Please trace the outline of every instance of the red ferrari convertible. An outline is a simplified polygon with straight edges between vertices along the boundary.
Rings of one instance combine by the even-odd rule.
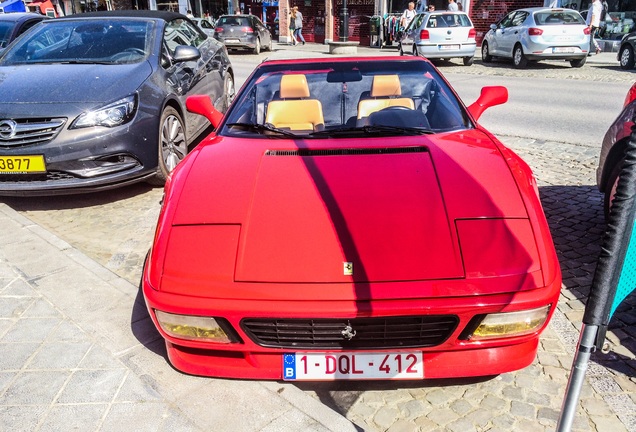
[[[195,375],[278,380],[421,379],[492,375],[524,368],[534,360],[540,335],[556,307],[561,285],[559,265],[530,167],[476,122],[485,109],[508,100],[505,87],[485,87],[477,101],[466,108],[436,68],[423,58],[383,57],[266,61],[256,68],[224,117],[213,108],[208,97],[190,97],[187,108],[209,118],[216,130],[188,155],[169,178],[154,242],[143,273],[143,292],[151,317],[166,342],[170,362],[179,370]]]

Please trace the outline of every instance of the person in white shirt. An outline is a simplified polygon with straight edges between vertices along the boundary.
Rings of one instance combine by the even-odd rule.
[[[448,0],[448,11],[458,11],[458,6],[455,0]]]
[[[603,4],[602,6],[601,0],[593,0],[593,2],[590,6],[587,14],[586,23],[590,30],[590,44],[589,55],[591,55],[593,47],[598,55],[601,51],[600,47],[598,43],[595,39],[595,35],[597,31],[600,26],[600,20],[603,9]]]
[[[408,7],[404,12],[401,17],[400,24],[403,29],[407,27],[415,16],[416,14],[415,7],[415,3],[413,2],[408,2]]]

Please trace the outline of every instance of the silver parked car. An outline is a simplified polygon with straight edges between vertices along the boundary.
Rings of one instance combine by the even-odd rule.
[[[228,49],[245,49],[250,50],[254,53],[259,54],[262,48],[272,52],[272,37],[270,31],[262,22],[259,18],[253,15],[223,15],[217,20],[214,37],[225,44]]]
[[[431,59],[463,58],[464,65],[472,65],[476,48],[476,33],[473,24],[467,14],[462,12],[441,12],[422,13],[415,16],[405,31],[399,44],[400,55],[409,54],[422,56]]]
[[[581,67],[585,64],[590,44],[590,32],[579,12],[570,9],[534,8],[516,10],[507,14],[499,23],[491,25],[482,42],[482,60],[489,63],[493,57],[500,57],[511,58],[515,67],[520,68],[526,67],[529,61],[548,60],[565,60],[570,62],[573,67]]]
[[[214,27],[213,23],[212,23],[206,19],[200,18],[194,18],[192,19],[191,19],[201,30],[209,36],[212,37],[214,36]]]

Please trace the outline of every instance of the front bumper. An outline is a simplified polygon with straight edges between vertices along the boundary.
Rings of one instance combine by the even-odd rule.
[[[430,44],[418,43],[417,48],[419,55],[429,58],[449,58],[468,57],[472,57],[475,55],[476,47],[476,43],[454,43],[450,42],[448,43]]]
[[[234,300],[193,297],[160,292],[152,288],[145,273],[143,283],[143,292],[151,318],[165,339],[169,358],[174,367],[189,374],[218,377],[279,380],[283,378],[283,354],[297,352],[377,352],[394,353],[404,351],[421,351],[424,355],[424,378],[446,378],[495,375],[524,368],[534,361],[538,345],[539,335],[548,321],[538,332],[525,336],[471,342],[462,335],[475,316],[497,312],[531,309],[551,304],[550,317],[556,305],[560,291],[560,279],[547,287],[534,290],[488,296],[383,300],[367,302],[345,301],[328,301]],[[267,347],[256,344],[243,329],[243,318],[298,318],[315,319],[339,317],[387,317],[444,315],[457,315],[459,323],[446,340],[438,345],[429,347],[354,350],[348,349],[302,349],[290,347]],[[178,339],[166,335],[159,326],[155,314],[156,309],[175,314],[222,317],[229,323],[240,339],[240,343],[220,344]]]
[[[0,174],[0,196],[35,196],[92,192],[109,189],[144,180],[154,175],[158,164],[159,118],[140,110],[132,122],[112,129],[103,127],[70,130],[66,128],[48,142],[40,144],[19,146],[0,146],[0,156],[17,157],[27,155],[43,155],[45,160],[46,174]]]

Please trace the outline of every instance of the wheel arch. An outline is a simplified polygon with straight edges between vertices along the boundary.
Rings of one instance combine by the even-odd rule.
[[[626,136],[614,144],[610,150],[606,158],[602,168],[601,181],[598,189],[602,192],[606,192],[609,186],[610,187],[608,180],[614,168],[625,156],[625,150],[631,136]]]

